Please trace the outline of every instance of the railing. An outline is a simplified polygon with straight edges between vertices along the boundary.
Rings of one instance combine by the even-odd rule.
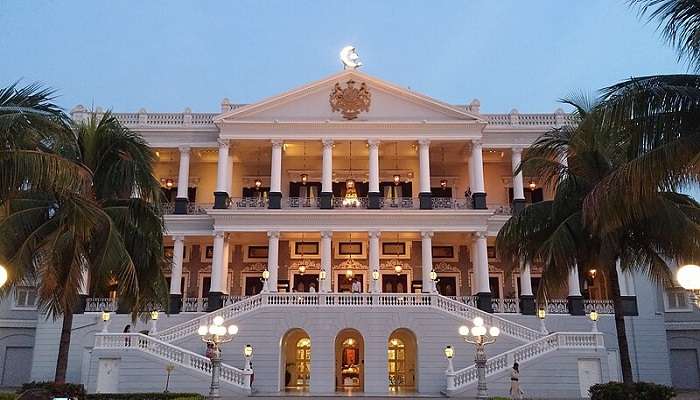
[[[364,209],[368,208],[368,197],[360,197],[356,198],[357,202],[346,204],[346,197],[333,197],[332,200],[333,208],[354,209],[354,208],[359,209]]]
[[[495,356],[489,358],[486,363],[486,377],[509,369],[515,361],[521,364],[559,349],[568,349],[588,351],[595,351],[604,348],[604,339],[602,333],[574,333],[558,332],[543,337]],[[448,394],[459,392],[471,384],[476,383],[478,378],[478,372],[475,364],[466,368],[447,374],[447,382]]]
[[[587,314],[591,312],[591,311],[595,311],[600,314],[615,314],[615,309],[614,304],[612,300],[584,300],[584,309]]]
[[[254,208],[261,209],[268,208],[269,202],[267,198],[249,197],[244,197],[242,198],[230,198],[230,208]]]
[[[519,299],[508,298],[504,299],[498,298],[493,298],[491,302],[492,308],[494,312],[499,313],[520,313],[519,306]]]
[[[545,305],[545,309],[547,314],[569,314],[568,301],[567,299],[552,299],[547,301]],[[540,304],[537,304],[538,309],[540,306]]]
[[[187,203],[186,215],[202,215],[207,214],[207,209],[211,209],[214,205],[210,203]],[[175,203],[164,203],[161,205],[164,215],[171,215],[175,213]]]
[[[117,299],[113,298],[87,298],[86,303],[85,312],[100,312],[104,311],[111,312],[115,312],[118,307],[118,303]]]
[[[223,306],[228,306],[241,301],[250,296],[244,296],[236,295],[232,296],[230,295],[228,296],[224,296],[222,299]]]
[[[472,307],[477,307],[477,296],[450,296],[447,298],[449,298],[460,303],[462,303]]]
[[[320,208],[320,202],[319,198],[299,197],[288,197],[286,203],[286,208]]]
[[[181,312],[185,313],[188,312],[206,312],[208,305],[208,298],[183,298]]]
[[[158,337],[165,342],[170,342],[184,338],[195,333],[200,325],[209,325],[215,316],[221,316],[226,320],[238,317],[251,311],[266,306],[304,307],[308,306],[319,307],[428,307],[440,310],[465,320],[471,320],[476,317],[482,317],[486,324],[499,327],[504,334],[525,341],[530,341],[540,338],[543,334],[534,330],[498,316],[485,312],[474,307],[475,299],[467,297],[461,298],[465,303],[435,294],[407,293],[262,293],[257,295],[243,298],[218,310],[184,322],[159,332]]]
[[[96,333],[95,338],[95,344],[94,349],[116,349],[122,351],[141,351],[158,357],[171,363],[197,371],[203,374],[212,375],[212,364],[209,358],[192,352],[162,341],[150,336],[136,333]],[[253,370],[244,370],[222,363],[220,371],[220,379],[244,391],[250,391],[250,380]]]
[[[488,203],[487,208],[494,211],[494,215],[512,215],[512,208],[510,205],[494,204],[489,204]]]
[[[380,208],[385,209],[411,209],[418,208],[418,199],[409,197],[387,198],[382,197],[380,200]]]
[[[566,125],[574,125],[578,122],[575,117],[563,112],[545,113],[521,114],[517,112],[513,112],[506,114],[481,114],[488,122],[490,125],[503,126],[531,126],[556,127]]]
[[[431,197],[431,204],[433,209],[472,209],[473,207],[471,200],[467,199],[454,199],[450,197]]]

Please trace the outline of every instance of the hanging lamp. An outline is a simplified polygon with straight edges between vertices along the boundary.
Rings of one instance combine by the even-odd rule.
[[[394,184],[398,186],[400,184],[401,178],[400,174],[398,174],[398,142],[395,142],[395,173],[393,177]]]
[[[350,177],[346,181],[346,193],[344,198],[342,202],[343,206],[348,207],[356,207],[360,205],[355,185],[355,181],[353,177],[352,164],[352,143],[353,142],[349,141],[349,145],[350,173]]]

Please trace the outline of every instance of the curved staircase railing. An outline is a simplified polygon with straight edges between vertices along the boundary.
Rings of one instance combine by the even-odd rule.
[[[210,376],[212,372],[212,364],[210,359],[206,357],[181,348],[177,346],[164,342],[153,337],[137,333],[96,333],[95,338],[95,344],[94,349],[111,349],[143,352],[152,355],[169,362]],[[245,392],[250,392],[252,370],[244,370],[222,363],[220,371],[220,379]]]

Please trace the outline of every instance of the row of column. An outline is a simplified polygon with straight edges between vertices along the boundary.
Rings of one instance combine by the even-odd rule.
[[[471,150],[468,163],[468,172],[475,209],[486,209],[486,197],[483,172],[483,150],[481,141],[471,141]],[[231,192],[232,157],[229,152],[229,140],[219,140],[219,156],[217,166],[217,180],[215,194],[215,208],[225,208],[227,199]],[[190,157],[191,148],[187,146],[179,146],[180,157],[175,214],[185,214],[187,209]],[[270,197],[270,208],[278,208],[281,204],[281,185],[283,140],[272,140],[272,151]],[[429,153],[430,140],[419,140],[420,190],[419,196],[421,208],[431,208],[430,166]],[[381,195],[379,188],[379,140],[371,139],[368,141],[369,153],[369,208],[379,208]],[[322,157],[321,208],[332,208],[332,172],[333,140],[324,139]],[[523,209],[525,204],[524,185],[522,171],[515,173],[522,159],[522,147],[513,147],[512,151],[513,187],[513,208],[516,213]]]

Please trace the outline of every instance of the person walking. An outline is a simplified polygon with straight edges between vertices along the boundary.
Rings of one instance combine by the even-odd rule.
[[[520,379],[519,365],[516,361],[513,365],[510,378],[511,382],[510,395],[511,399],[522,399],[523,392],[520,388],[519,378]]]

